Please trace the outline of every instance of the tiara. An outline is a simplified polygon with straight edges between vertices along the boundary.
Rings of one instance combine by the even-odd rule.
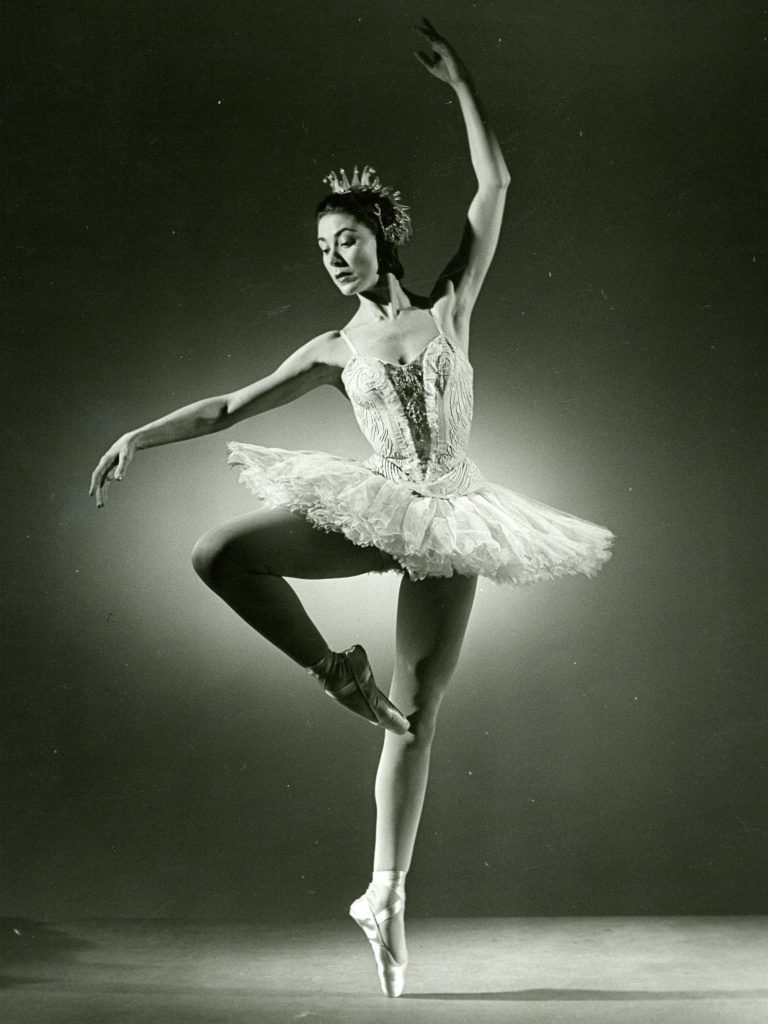
[[[374,212],[378,219],[385,239],[389,242],[399,246],[412,237],[411,220],[406,210],[411,209],[402,203],[400,192],[382,184],[374,168],[366,165],[361,176],[356,165],[351,181],[342,167],[339,176],[333,170],[322,180],[330,185],[332,193],[369,192],[388,199],[393,208],[393,222],[385,227],[382,221],[381,208],[377,202],[374,206]]]

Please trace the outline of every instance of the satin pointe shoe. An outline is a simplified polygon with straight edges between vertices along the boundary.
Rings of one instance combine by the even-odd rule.
[[[404,989],[406,968],[409,960],[398,962],[385,941],[380,925],[404,909],[404,899],[396,895],[393,902],[379,911],[375,911],[369,895],[374,886],[369,886],[368,891],[352,903],[349,910],[350,916],[361,928],[367,937],[373,951],[382,992],[389,997],[399,997]]]
[[[407,719],[397,707],[377,688],[365,650],[357,644],[341,653],[330,652],[319,662],[307,668],[308,672],[319,678],[326,694],[348,709],[371,723],[401,735],[409,731],[410,725]]]

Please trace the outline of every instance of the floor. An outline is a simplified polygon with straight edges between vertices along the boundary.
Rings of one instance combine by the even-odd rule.
[[[300,925],[216,925],[174,922],[100,921],[54,924],[5,918],[0,936],[0,1019],[6,1024],[227,1024],[307,1021],[311,1024],[363,1024],[381,1021],[430,1022],[589,1022],[702,1024],[768,1022],[768,917],[695,918],[634,918],[416,919],[408,922],[410,963],[405,995],[390,1000],[379,993],[372,956],[363,936],[352,922]]]

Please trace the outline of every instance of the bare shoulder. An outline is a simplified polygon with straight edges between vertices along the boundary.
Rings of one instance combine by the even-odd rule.
[[[343,367],[345,361],[344,356],[344,344],[339,330],[329,330],[317,335],[308,341],[302,348],[313,361],[331,367],[336,366]]]
[[[455,343],[467,354],[469,346],[469,313],[463,311],[457,302],[456,289],[451,279],[445,278],[438,282],[430,297],[432,308],[437,320]]]
[[[349,355],[339,330],[335,329],[323,332],[312,338],[293,354],[307,364],[313,366],[315,370],[322,378],[323,382],[341,389],[341,374]]]
[[[309,376],[318,383],[334,383],[334,379],[343,365],[343,360],[340,346],[341,338],[339,331],[326,331],[301,344],[288,353],[274,373],[285,379],[303,376]]]

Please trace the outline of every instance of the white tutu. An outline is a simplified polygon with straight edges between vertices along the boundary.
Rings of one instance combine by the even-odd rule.
[[[374,546],[392,555],[413,580],[460,575],[480,575],[500,584],[521,584],[581,573],[591,578],[610,557],[613,534],[607,529],[541,503],[483,479],[470,493],[441,497],[419,494],[406,482],[389,479],[359,462],[321,451],[287,450],[229,441],[228,464],[243,466],[238,479],[258,498],[269,505],[303,514],[311,524],[322,530],[341,532],[358,546]]]

